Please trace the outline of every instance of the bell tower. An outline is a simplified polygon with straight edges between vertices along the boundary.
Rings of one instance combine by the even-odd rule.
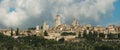
[[[76,18],[74,18],[72,24],[74,26],[79,26],[79,24]]]
[[[55,21],[55,27],[56,27],[60,25],[61,25],[60,19],[60,15],[57,15]]]

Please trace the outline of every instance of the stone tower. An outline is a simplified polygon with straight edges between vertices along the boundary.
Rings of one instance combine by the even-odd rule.
[[[60,19],[60,15],[57,15],[55,21],[55,27],[59,26],[61,24]]]
[[[73,21],[72,25],[75,26],[79,26],[79,24],[76,18],[74,18]]]
[[[40,30],[39,27],[39,25],[37,25],[36,28],[36,30]]]
[[[43,26],[43,30],[45,30],[49,29],[49,25],[47,25],[46,21],[43,21],[43,25],[41,26]]]
[[[41,26],[43,26],[43,30],[46,30],[46,23],[47,22],[43,21],[43,25]]]

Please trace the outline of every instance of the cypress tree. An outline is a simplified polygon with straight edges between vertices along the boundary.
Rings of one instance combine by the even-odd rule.
[[[16,33],[17,37],[19,34],[19,28],[17,28]]]

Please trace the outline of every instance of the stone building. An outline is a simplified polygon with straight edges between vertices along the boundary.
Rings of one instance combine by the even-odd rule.
[[[120,26],[116,26],[115,30],[119,33],[120,33]]]
[[[115,33],[115,26],[113,25],[109,25],[108,27],[109,33]]]
[[[98,33],[104,33],[104,32],[106,28],[102,26],[98,25],[99,26],[94,27],[94,31],[96,31]]]
[[[31,35],[42,36],[43,36],[42,30],[40,28],[38,24],[35,29],[36,30],[30,30]]]

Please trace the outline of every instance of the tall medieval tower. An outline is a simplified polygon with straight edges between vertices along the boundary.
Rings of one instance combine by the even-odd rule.
[[[76,18],[74,18],[73,21],[72,25],[75,26],[79,26],[79,24]]]
[[[57,15],[55,21],[55,27],[59,26],[61,24],[60,19],[60,15]]]
[[[49,29],[49,25],[47,25],[46,21],[43,21],[43,30],[45,30]]]

